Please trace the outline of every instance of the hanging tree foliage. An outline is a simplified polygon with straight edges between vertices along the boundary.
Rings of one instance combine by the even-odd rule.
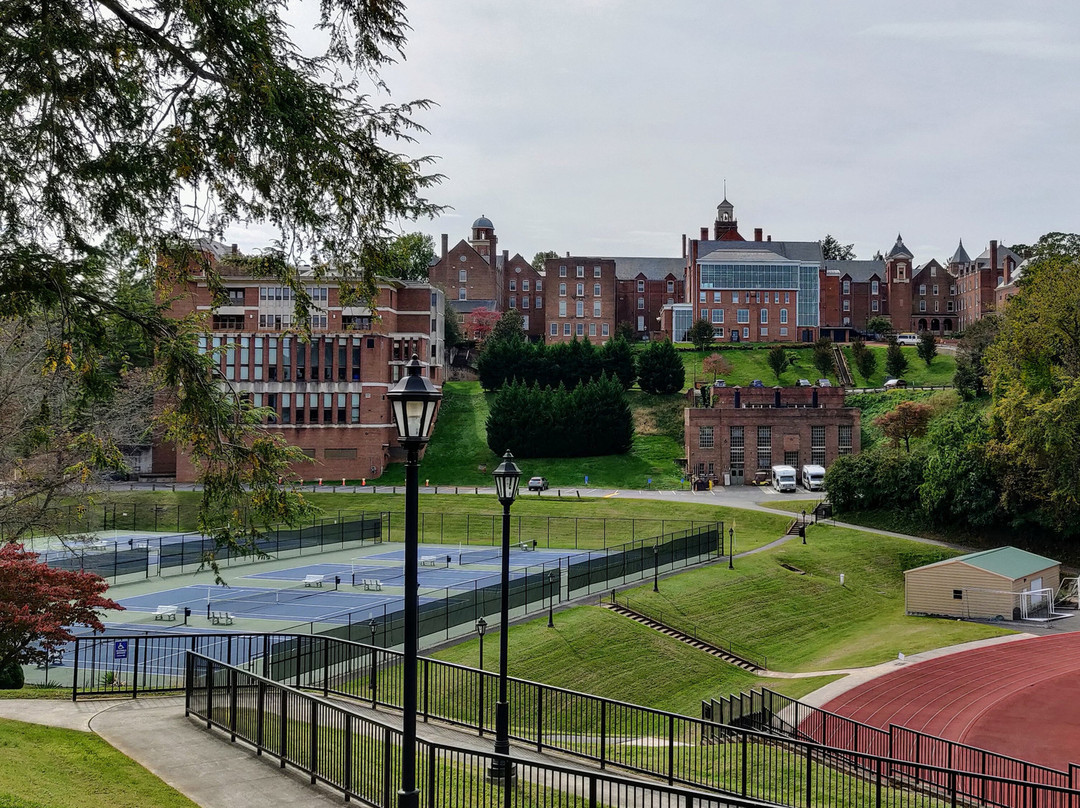
[[[204,529],[228,520],[234,527],[216,534],[221,542],[243,547],[258,523],[293,518],[305,509],[300,498],[276,490],[277,476],[298,454],[259,428],[261,418],[218,378],[211,357],[197,351],[198,319],[169,320],[160,305],[130,306],[116,296],[117,279],[124,270],[176,287],[198,272],[220,304],[226,300],[220,266],[199,249],[206,239],[221,239],[229,227],[254,224],[277,235],[263,254],[238,268],[275,278],[293,289],[301,326],[310,303],[295,267],[310,261],[316,276],[343,283],[347,298],[372,296],[375,272],[388,265],[389,224],[438,212],[423,195],[440,177],[427,172],[428,160],[405,157],[395,149],[423,130],[412,117],[428,103],[379,103],[380,69],[402,55],[408,29],[401,1],[322,0],[311,24],[324,44],[322,53],[304,54],[290,38],[283,0],[219,0],[195,4],[172,0],[6,0],[0,14],[0,319],[48,317],[55,332],[44,345],[43,378],[66,368],[77,396],[104,396],[119,375],[102,373],[103,367],[123,368],[128,361],[103,334],[105,322],[121,320],[156,356],[159,384],[173,391],[160,426],[202,470]],[[107,440],[67,412],[68,444],[89,460],[113,454]],[[70,482],[70,474],[42,480],[41,493]]]

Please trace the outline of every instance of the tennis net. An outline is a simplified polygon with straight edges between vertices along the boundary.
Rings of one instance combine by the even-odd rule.
[[[290,587],[271,589],[256,589],[246,588],[235,593],[215,595],[208,592],[208,612],[227,612],[232,614],[257,611],[259,607],[294,602],[337,590],[337,578],[328,577],[324,582],[330,586],[316,586],[311,582],[301,583]]]

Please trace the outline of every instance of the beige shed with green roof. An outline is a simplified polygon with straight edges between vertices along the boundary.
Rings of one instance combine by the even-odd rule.
[[[1051,611],[1054,595],[1060,586],[1060,562],[1013,547],[1008,546],[959,556],[905,571],[905,605],[907,614],[948,616],[981,619],[1014,619],[1031,616],[1035,620],[1044,611]]]

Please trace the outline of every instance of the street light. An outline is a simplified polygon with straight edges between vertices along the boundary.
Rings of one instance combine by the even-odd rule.
[[[806,545],[806,512],[804,508],[802,511],[802,520],[800,526],[800,535],[802,540],[802,544]]]
[[[501,581],[501,620],[500,643],[499,698],[496,707],[496,736],[494,751],[498,754],[509,755],[509,710],[507,690],[509,600],[510,507],[517,495],[521,472],[514,462],[512,454],[508,451],[504,454],[503,461],[493,472],[496,493],[503,508]],[[508,786],[516,776],[516,768],[512,762],[504,759],[495,759],[489,771],[489,779],[497,780]]]
[[[554,593],[553,588],[556,584],[556,580],[559,573],[554,570],[548,571],[547,579],[549,587],[548,596],[549,602],[548,625],[549,629],[554,627],[553,616],[553,605]]]
[[[401,774],[401,788],[398,794],[398,808],[418,808],[419,792],[416,787],[416,740],[418,613],[418,499],[419,492],[418,465],[419,450],[426,444],[442,394],[421,372],[423,367],[415,353],[407,365],[407,374],[387,392],[400,444],[406,451],[405,540],[403,686],[402,702],[403,716]]]
[[[475,628],[479,638],[479,659],[478,708],[478,721],[479,733],[482,737],[484,730],[484,715],[485,711],[484,692],[484,679],[485,681],[483,655],[484,647],[484,637],[487,627],[487,623],[482,615],[476,622]]]
[[[734,529],[733,527],[729,529],[729,569],[734,569],[733,564],[734,542],[735,542],[734,533]]]
[[[369,620],[368,625],[370,632],[370,644],[371,648],[370,657],[369,687],[372,693],[373,704],[376,698],[377,676],[377,671],[375,645],[376,634],[378,626],[374,618]]]

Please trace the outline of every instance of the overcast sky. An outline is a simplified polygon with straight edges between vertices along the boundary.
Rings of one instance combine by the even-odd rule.
[[[681,237],[712,223],[726,187],[745,238],[758,226],[778,240],[817,240],[831,232],[865,259],[892,246],[898,231],[919,261],[949,258],[961,236],[973,256],[996,237],[1004,243],[1031,242],[1051,230],[1080,231],[1080,2],[1070,0],[1030,2],[923,0],[695,0],[412,0],[406,12],[412,29],[404,61],[383,73],[395,102],[424,97],[439,104],[419,119],[430,130],[409,154],[432,154],[446,179],[431,196],[452,209],[436,220],[402,224],[457,243],[481,213],[493,220],[501,247],[530,258],[539,250],[613,256],[678,256]]]

